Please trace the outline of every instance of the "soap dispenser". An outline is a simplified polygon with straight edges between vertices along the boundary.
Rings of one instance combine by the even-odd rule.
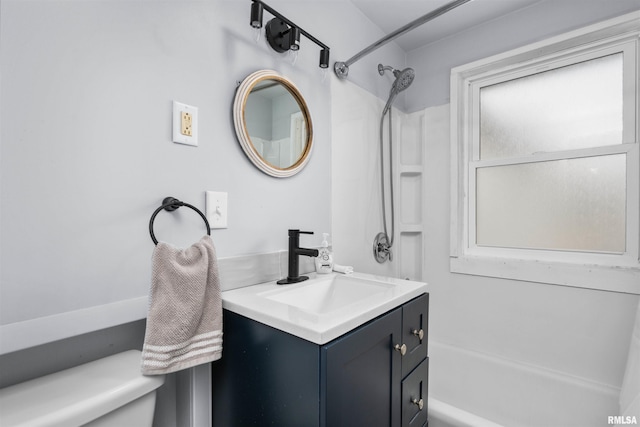
[[[328,243],[328,233],[323,233],[323,239],[319,253],[315,260],[316,272],[322,274],[331,273],[333,269],[333,255]]]

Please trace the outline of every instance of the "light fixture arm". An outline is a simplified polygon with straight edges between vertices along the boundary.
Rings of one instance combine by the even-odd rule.
[[[291,21],[261,0],[252,0],[252,17],[253,19],[253,11],[255,7],[254,4],[258,4],[265,10],[266,10],[275,17],[291,28],[296,28],[300,33],[320,47],[322,49],[320,55],[320,68],[328,68],[330,48],[302,28]],[[252,19],[251,26],[255,26]],[[261,21],[262,13],[260,13],[260,19]],[[263,24],[260,22],[260,28]]]

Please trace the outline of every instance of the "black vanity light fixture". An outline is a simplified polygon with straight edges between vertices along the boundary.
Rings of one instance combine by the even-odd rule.
[[[278,52],[282,53],[291,50],[296,51],[300,49],[300,35],[302,34],[321,48],[319,64],[320,68],[328,68],[330,53],[330,48],[324,44],[266,4],[260,0],[252,0],[250,25],[254,28],[262,28],[263,12],[265,9],[275,17],[266,24],[265,30],[267,39],[271,47]]]

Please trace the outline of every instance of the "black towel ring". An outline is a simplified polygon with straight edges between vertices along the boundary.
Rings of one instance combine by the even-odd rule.
[[[192,205],[183,202],[175,198],[171,197],[166,197],[163,201],[161,206],[155,210],[151,217],[149,224],[149,230],[151,238],[155,245],[157,245],[158,241],[154,235],[153,226],[154,221],[157,214],[163,209],[170,212],[175,210],[182,206],[188,207],[197,212],[204,221],[207,229],[207,235],[211,235],[210,226],[204,214],[198,209]]]

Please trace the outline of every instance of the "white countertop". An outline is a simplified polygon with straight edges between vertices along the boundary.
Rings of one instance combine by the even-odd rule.
[[[339,273],[323,274],[310,273],[308,281],[289,285],[277,285],[275,281],[222,292],[222,302],[223,308],[317,344],[324,344],[428,291],[428,285],[425,283],[360,273],[345,275]],[[336,286],[340,286],[345,292],[340,291],[338,296],[326,295],[318,296],[323,283],[330,280],[336,280]],[[362,286],[369,287],[375,291],[363,298],[354,297],[352,292]],[[335,299],[327,304],[327,298]],[[332,293],[337,294],[334,289]]]

